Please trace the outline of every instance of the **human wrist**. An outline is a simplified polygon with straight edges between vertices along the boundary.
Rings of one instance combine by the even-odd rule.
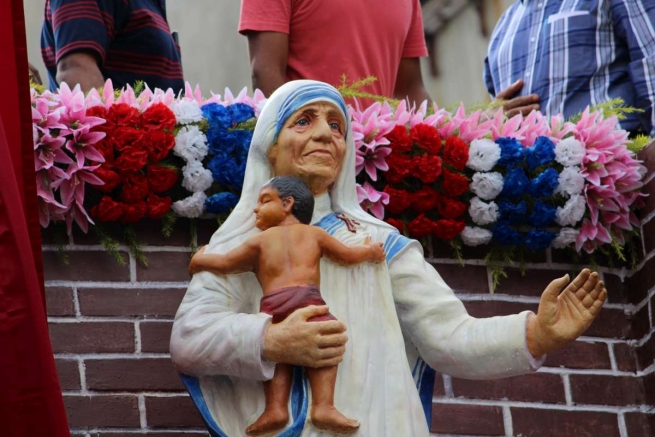
[[[543,340],[543,330],[539,323],[538,318],[535,314],[531,313],[528,316],[526,327],[526,341],[528,350],[533,357],[538,359],[547,353],[548,349]]]

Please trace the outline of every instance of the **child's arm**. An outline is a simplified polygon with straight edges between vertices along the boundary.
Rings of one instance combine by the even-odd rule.
[[[331,260],[340,264],[347,265],[357,264],[366,261],[379,263],[385,260],[385,256],[382,243],[371,243],[370,237],[366,237],[364,244],[355,246],[347,246],[321,229],[317,229],[319,241],[323,254]]]
[[[204,254],[206,245],[192,257],[189,267],[189,272],[191,276],[200,271],[208,271],[218,275],[238,273],[249,271],[254,271],[259,256],[260,246],[260,242],[258,236],[254,236],[245,241],[244,243],[225,254]]]

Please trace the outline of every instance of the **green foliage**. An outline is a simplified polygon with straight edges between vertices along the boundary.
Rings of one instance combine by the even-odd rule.
[[[38,84],[32,80],[30,78],[30,87],[31,89],[35,89],[38,94],[43,94],[45,91],[45,87],[42,85]]]
[[[450,245],[453,250],[455,258],[458,263],[461,267],[465,267],[465,263],[462,254],[462,242],[460,239],[456,238],[450,241]]]
[[[100,240],[101,244],[105,249],[115,260],[120,266],[126,266],[127,264],[125,258],[119,249],[120,245],[119,242],[113,239],[102,225],[97,223],[92,228]]]
[[[615,116],[620,120],[626,119],[626,114],[631,114],[639,112],[643,112],[643,110],[637,108],[625,106],[625,102],[622,98],[618,97],[602,103],[590,107],[591,112],[601,112],[605,118]],[[579,113],[569,119],[570,122],[577,123],[581,118],[583,113]]]
[[[515,248],[511,247],[493,245],[490,250],[483,260],[485,265],[488,267],[491,274],[493,291],[498,287],[502,278],[508,278],[504,268],[504,264],[511,264],[516,260],[515,253]],[[524,264],[522,267],[522,275],[524,271]],[[522,258],[521,261],[523,263]]]
[[[639,152],[654,140],[646,135],[640,134],[630,140],[632,141],[626,145],[628,149],[635,154]]]
[[[145,82],[142,80],[139,80],[135,81],[133,89],[136,96],[139,96],[145,89]]]
[[[52,226],[53,226],[53,242],[56,247],[57,251],[57,256],[60,262],[65,265],[69,265],[70,261],[69,257],[65,250],[65,246],[68,244],[68,238],[66,232],[65,224],[62,222],[54,222]]]
[[[395,107],[400,103],[400,101],[382,96],[372,94],[361,90],[363,88],[372,84],[378,80],[375,76],[369,76],[365,78],[361,78],[348,84],[348,77],[344,74],[341,78],[341,83],[337,88],[338,90],[345,99],[360,98],[369,99],[380,102],[388,102]]]
[[[129,225],[125,227],[124,236],[129,248],[129,250],[133,257],[145,267],[149,266],[148,265],[147,259],[144,254],[142,249],[142,245],[138,242],[135,230],[133,226]]]
[[[167,238],[171,236],[177,216],[170,211],[162,217],[162,227],[161,231],[163,236]]]
[[[198,246],[197,223],[196,219],[191,219],[190,224],[190,239],[189,246],[191,249],[192,254],[193,254],[198,251]]]

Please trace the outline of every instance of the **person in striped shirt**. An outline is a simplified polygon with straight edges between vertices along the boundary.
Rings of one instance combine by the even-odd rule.
[[[184,87],[180,50],[171,33],[166,17],[165,0],[45,0],[45,14],[41,38],[42,57],[48,70],[50,89],[54,91],[64,81],[71,87],[79,83],[84,91],[103,86],[106,79],[111,79],[115,87],[122,87],[128,84],[133,85],[138,80],[143,80],[150,88],[173,89],[176,93]]]
[[[553,115],[561,113],[568,118],[581,112],[589,105],[596,105],[618,97],[622,98],[627,106],[639,108],[644,111],[627,115],[626,119],[620,121],[622,127],[634,135],[642,133],[655,137],[655,112],[653,106],[655,99],[655,1],[631,0],[517,0],[501,17],[492,35],[485,64],[484,78],[489,92],[499,100],[506,100],[505,108],[509,115],[541,108],[542,112]]]

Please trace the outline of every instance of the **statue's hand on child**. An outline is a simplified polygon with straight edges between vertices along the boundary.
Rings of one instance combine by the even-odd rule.
[[[202,270],[199,265],[199,257],[204,254],[204,252],[207,246],[205,245],[193,255],[189,265],[189,272],[190,276],[192,276]]]
[[[371,237],[367,236],[364,241],[364,245],[368,246],[370,251],[370,256],[369,261],[376,263],[380,263],[384,261],[386,257],[384,251],[382,242],[371,242]]]

